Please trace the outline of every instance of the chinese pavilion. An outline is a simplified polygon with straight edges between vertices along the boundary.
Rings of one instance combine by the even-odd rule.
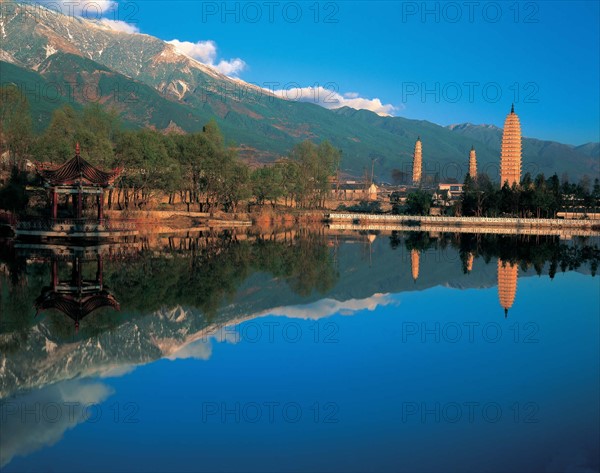
[[[121,167],[108,172],[99,169],[93,166],[81,157],[79,143],[77,143],[74,157],[59,167],[52,169],[40,164],[36,165],[37,172],[43,181],[45,188],[49,191],[50,203],[50,218],[21,221],[17,222],[15,232],[18,238],[33,238],[40,239],[56,238],[60,239],[69,238],[98,239],[133,236],[138,234],[134,223],[122,220],[115,222],[109,222],[104,216],[104,195],[107,189],[111,188],[122,171]],[[86,202],[86,196],[95,196],[97,215],[89,216],[84,215],[84,206]]]
[[[38,167],[37,171],[44,181],[45,187],[50,188],[51,204],[51,219],[57,219],[59,195],[64,194],[72,196],[73,206],[73,218],[82,219],[83,215],[83,196],[87,194],[95,195],[98,210],[97,218],[100,223],[104,220],[104,193],[106,189],[111,187],[115,180],[121,174],[122,168],[115,169],[109,172],[100,170],[90,164],[80,156],[80,146],[77,142],[74,157],[63,165],[53,170]]]

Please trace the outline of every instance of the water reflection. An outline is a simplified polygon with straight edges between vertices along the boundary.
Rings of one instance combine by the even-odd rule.
[[[518,272],[519,268],[516,264],[498,259],[498,291],[500,303],[504,309],[505,317],[508,317],[508,311],[512,306],[515,299],[517,288]]]
[[[79,322],[89,314],[103,307],[109,307],[120,311],[120,305],[113,295],[103,283],[103,265],[104,255],[96,248],[84,248],[82,252],[75,248],[68,248],[71,253],[66,264],[70,267],[70,277],[62,281],[59,275],[59,265],[62,261],[58,253],[53,253],[49,260],[51,271],[51,280],[50,285],[43,288],[42,292],[35,302],[36,317],[42,312],[53,309],[61,312],[73,320],[76,332],[79,328]],[[95,262],[94,279],[85,279],[83,267]]]
[[[585,275],[595,275],[600,257],[597,239],[563,241],[555,237],[505,237],[497,235],[411,233],[336,232],[318,231],[288,231],[266,234],[230,231],[220,232],[209,231],[142,239],[127,246],[85,247],[3,247],[0,262],[2,324],[0,334],[0,396],[3,400],[3,413],[10,417],[9,428],[16,434],[9,443],[3,439],[1,466],[8,465],[16,455],[26,455],[59,441],[67,430],[85,421],[93,412],[86,412],[86,403],[103,403],[113,390],[103,381],[159,360],[211,360],[215,343],[238,344],[243,337],[234,328],[264,318],[273,328],[279,325],[272,319],[311,321],[312,325],[301,327],[314,338],[336,340],[336,327],[314,323],[338,315],[351,315],[364,311],[373,313],[398,304],[398,294],[425,291],[441,286],[463,289],[497,288],[499,299],[488,313],[501,322],[511,308],[518,306],[517,279],[536,275],[554,278],[558,271],[576,271]],[[59,404],[78,402],[75,416],[64,422],[22,422],[22,406]],[[474,307],[469,299],[462,302],[466,314]],[[402,319],[404,307],[400,306],[397,312]]]

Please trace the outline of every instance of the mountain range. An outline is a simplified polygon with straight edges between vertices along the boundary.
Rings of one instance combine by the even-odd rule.
[[[174,45],[150,35],[117,31],[102,22],[65,15],[43,7],[17,3],[11,3],[12,8],[4,11],[0,21],[2,44],[0,51],[1,84],[15,83],[28,95],[36,131],[41,131],[50,121],[52,110],[68,102],[76,108],[92,101],[114,107],[119,111],[126,126],[134,128],[147,126],[189,132],[200,130],[207,121],[215,119],[229,142],[235,146],[243,159],[252,162],[270,162],[286,154],[298,142],[307,139],[318,141],[326,139],[342,150],[342,172],[360,177],[376,158],[375,178],[380,181],[390,181],[393,169],[410,172],[415,139],[420,136],[423,142],[424,170],[426,174],[438,174],[441,179],[453,177],[462,179],[467,167],[469,150],[475,146],[480,168],[497,178],[502,130],[494,126],[462,124],[445,127],[427,121],[377,115],[373,112],[344,107],[330,111],[314,103],[285,100],[264,89],[235,78],[228,77],[178,51]],[[534,174],[568,173],[572,179],[586,174],[594,176],[599,172],[600,143],[589,143],[577,146],[526,138],[523,142],[523,169]]]

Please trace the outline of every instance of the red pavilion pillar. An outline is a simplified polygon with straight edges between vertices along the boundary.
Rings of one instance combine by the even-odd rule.
[[[97,273],[96,278],[98,283],[102,288],[103,284],[103,258],[101,254],[98,254],[97,261]]]
[[[52,283],[52,287],[53,291],[56,291],[56,288],[58,284],[58,263],[56,259],[53,259],[52,262],[51,269]]]
[[[78,193],[77,194],[77,219],[81,219],[82,217],[82,191],[80,186]]]
[[[52,219],[56,219],[57,217],[58,198],[57,193],[55,188],[52,188],[52,198],[51,196],[52,202]]]
[[[104,190],[102,189],[100,194],[97,196],[98,210],[98,219],[101,224],[104,218]]]

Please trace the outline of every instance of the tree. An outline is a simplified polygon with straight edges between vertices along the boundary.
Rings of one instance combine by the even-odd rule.
[[[248,166],[235,160],[228,164],[230,165],[225,169],[224,185],[221,193],[222,197],[223,210],[227,212],[231,211],[236,212],[239,202],[250,197],[251,193],[249,183],[250,179]]]
[[[166,138],[162,134],[150,129],[135,131],[128,131],[121,134],[117,142],[116,151],[116,158],[119,163],[126,168],[126,172],[119,182],[119,205],[122,193],[124,208],[129,208],[130,203],[137,207],[147,206],[151,197],[155,195],[157,191],[171,191],[178,180],[179,168],[177,161],[167,153]]]
[[[15,167],[13,167],[10,179],[6,186],[0,189],[0,209],[4,209],[18,214],[24,211],[27,207],[29,200],[29,196],[26,190],[27,178],[25,173],[20,171]]]
[[[69,104],[59,108],[54,111],[49,125],[42,135],[35,153],[39,156],[53,164],[61,164],[65,162],[73,156],[79,119],[80,118],[73,108]]]
[[[274,207],[278,199],[283,196],[284,192],[282,169],[276,166],[265,166],[252,171],[251,180],[252,195],[256,198],[257,203],[262,206],[266,201],[270,201],[273,207]]]
[[[24,170],[24,161],[29,155],[33,139],[31,119],[29,111],[29,103],[27,97],[13,84],[4,87],[0,87],[0,156],[7,150],[9,154],[9,159],[11,166]]]
[[[331,180],[336,174],[341,158],[341,152],[335,148],[326,140],[317,146],[309,140],[300,143],[293,148],[290,153],[290,160],[295,161],[298,166],[298,172],[296,178],[295,192],[297,205],[304,207],[315,207],[323,205],[331,190]]]
[[[472,216],[476,214],[477,208],[477,196],[479,192],[477,188],[476,183],[471,177],[470,174],[467,173],[464,180],[463,191],[461,197],[461,208],[463,216]]]
[[[433,195],[423,190],[420,189],[408,194],[406,202],[406,213],[410,215],[428,215],[431,207],[433,203]]]

